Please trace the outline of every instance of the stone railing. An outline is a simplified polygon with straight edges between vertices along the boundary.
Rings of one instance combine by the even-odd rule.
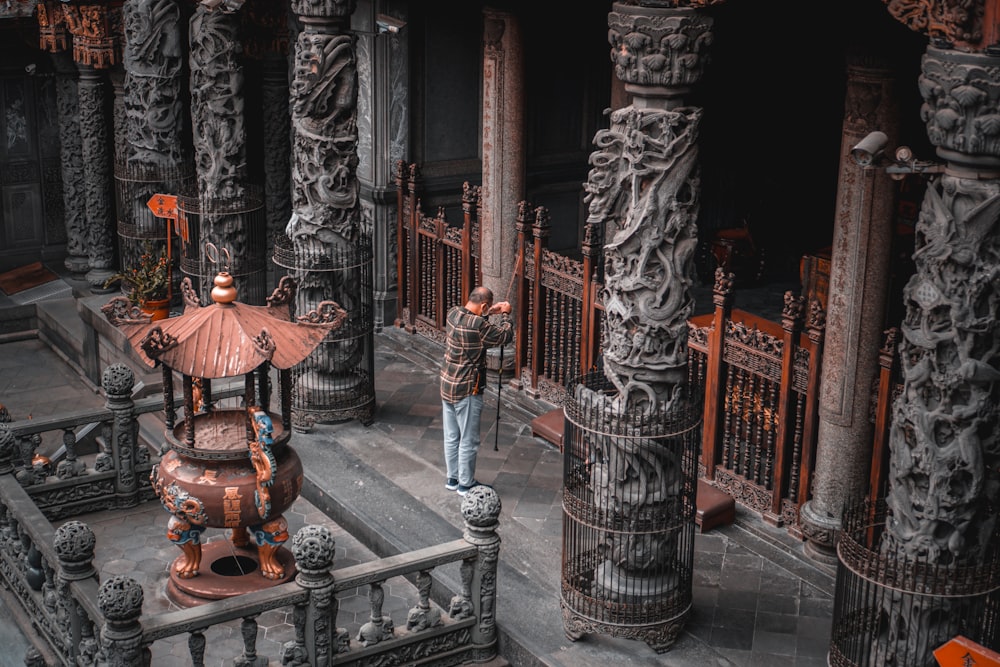
[[[33,636],[44,652],[32,647],[25,658],[25,664],[149,665],[157,642],[186,636],[190,664],[205,665],[206,633],[223,624],[238,623],[244,646],[240,655],[221,656],[239,666],[267,665],[272,660],[288,665],[453,664],[488,661],[498,655],[495,618],[496,576],[500,539],[496,532],[501,502],[493,489],[481,486],[468,494],[461,505],[466,528],[462,539],[339,569],[334,569],[334,538],[329,525],[305,525],[289,541],[297,572],[293,580],[261,590],[181,609],[144,613],[143,585],[127,575],[102,575],[94,557],[99,545],[94,530],[78,517],[91,511],[124,509],[154,498],[147,472],[159,457],[137,442],[137,415],[157,410],[154,396],[137,403],[130,399],[131,373],[123,364],[106,369],[102,383],[108,399],[106,411],[25,422],[0,423],[0,581],[21,608],[15,615],[28,621],[22,631]],[[35,462],[28,446],[48,429],[75,434],[95,423],[103,430],[89,467],[73,452],[77,436],[65,436],[66,451],[57,464]],[[258,656],[256,619],[263,613],[286,610],[293,638],[281,644],[280,655]],[[414,602],[400,628],[382,609],[385,587],[399,576],[415,584]],[[339,600],[367,587],[370,619],[353,634],[338,625]],[[444,610],[430,600],[435,569],[458,564],[461,587]]]
[[[13,421],[0,425],[0,474],[12,473],[49,520],[56,520],[94,511],[131,507],[156,497],[147,481],[158,456],[150,453],[149,443],[157,449],[162,446],[162,434],[152,434],[147,440],[156,439],[156,444],[142,441],[139,417],[165,411],[163,395],[155,395],[137,400],[131,398],[135,380],[133,372],[124,364],[113,364],[104,371],[101,384],[106,398],[105,408],[69,412],[39,418]],[[213,400],[222,400],[241,395],[243,384],[233,383],[228,386],[213,387]],[[51,440],[59,441],[60,436],[62,445],[53,451]],[[42,447],[43,437],[49,439],[49,447]]]

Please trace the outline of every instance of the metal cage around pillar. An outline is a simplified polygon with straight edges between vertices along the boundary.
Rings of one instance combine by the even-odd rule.
[[[614,387],[601,372],[592,372],[571,383],[564,408],[566,416],[564,445],[561,603],[566,634],[573,641],[590,632],[643,640],[658,652],[666,651],[677,637],[692,609],[692,595],[698,452],[701,438],[700,404],[685,401],[652,414],[617,410]]]
[[[990,542],[990,550],[977,562],[958,565],[940,562],[925,558],[903,557],[886,548],[886,525],[891,518],[884,500],[875,504],[865,501],[845,511],[843,529],[837,543],[838,567],[828,664],[834,667],[874,667],[884,665],[937,665],[932,652],[958,635],[993,650],[1000,646],[1000,553],[996,530]]]
[[[374,315],[373,252],[370,238],[362,236],[356,241],[344,241],[339,245],[328,243],[296,243],[282,235],[275,239],[274,262],[298,282],[297,312],[306,312],[323,300],[335,301],[348,312],[348,319],[337,331],[331,332],[310,357],[293,369],[293,425],[299,430],[308,430],[316,423],[357,419],[367,425],[373,421],[375,408],[374,364]]]
[[[184,274],[191,277],[202,300],[207,301],[212,288],[214,276],[221,270],[228,271],[239,287],[241,297],[246,304],[263,305],[269,293],[267,285],[267,225],[263,191],[259,186],[246,185],[241,194],[226,198],[206,198],[188,193],[178,198],[178,208],[184,221],[180,267]],[[217,266],[204,252],[207,243],[228,251],[228,266]]]
[[[149,203],[158,195],[175,195],[191,188],[194,182],[194,173],[182,165],[159,165],[143,163],[117,156],[115,162],[115,190],[119,263],[122,273],[128,273],[130,269],[138,266],[148,243],[155,253],[166,250],[168,243],[172,267],[173,294],[179,294],[178,286],[182,277],[179,269],[179,254],[180,246],[177,228],[168,229],[168,218],[158,216]]]

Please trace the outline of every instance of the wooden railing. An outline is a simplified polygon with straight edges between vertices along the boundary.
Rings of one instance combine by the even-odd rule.
[[[515,339],[515,378],[511,384],[534,398],[541,398],[555,405],[561,405],[565,398],[565,389],[572,380],[595,368],[600,351],[600,307],[597,301],[596,263],[594,254],[585,250],[583,261],[578,261],[547,249],[550,230],[548,210],[544,207],[535,207],[527,202],[521,202],[517,216],[518,247],[515,280],[519,310],[516,320],[517,332]]]
[[[780,324],[741,310],[733,310],[733,276],[718,272],[713,292],[714,312],[689,319],[688,374],[691,393],[704,396],[704,423],[700,475],[769,522],[786,527],[790,533],[802,539],[797,512],[810,496],[818,426],[818,402],[825,318],[818,301],[808,303],[789,292],[784,295],[785,305]],[[595,231],[588,228],[581,261],[548,250],[550,223],[547,208],[522,201],[517,215],[518,251],[514,280],[517,287],[516,372],[510,386],[557,406],[564,404],[569,381],[599,366],[601,350],[600,250]],[[875,431],[870,497],[874,502],[884,494],[890,405],[899,390],[893,339],[882,352],[881,380],[873,389],[871,417]],[[430,263],[425,268],[401,240],[400,285],[421,281],[420,293],[454,289],[455,280],[437,287],[425,277],[439,274]],[[400,196],[400,234],[409,234],[421,224],[415,181],[409,180],[406,197]],[[409,325],[408,329],[440,342],[443,338],[443,326],[432,332]],[[477,234],[469,222],[475,213],[467,207],[463,233]],[[463,240],[463,246],[476,246],[476,236]],[[468,276],[469,270],[456,267],[450,273]]]
[[[412,333],[416,332],[442,343],[446,314],[451,307],[463,304],[474,286],[482,280],[479,266],[479,237],[477,217],[481,189],[465,184],[462,198],[463,216],[462,226],[454,226],[446,219],[444,209],[440,208],[433,218],[423,214],[417,192],[419,173],[415,164],[407,168],[401,160],[397,163],[396,176],[398,220],[397,225],[398,253],[397,258],[400,304],[396,325]]]
[[[0,424],[0,584],[12,594],[32,627],[21,629],[34,635],[61,664],[85,667],[101,664],[138,666],[150,664],[151,656],[171,652],[156,642],[186,636],[190,665],[205,665],[206,632],[234,622],[243,640],[241,655],[222,656],[234,664],[347,665],[486,662],[497,656],[495,610],[499,499],[484,498],[467,522],[463,539],[340,569],[334,569],[334,538],[328,525],[306,525],[288,541],[298,572],[293,581],[176,611],[143,612],[143,585],[127,575],[99,577],[94,558],[98,540],[90,526],[76,518],[92,511],[131,508],[156,497],[149,484],[149,469],[160,458],[137,440],[137,416],[163,408],[163,397],[150,397],[137,403],[130,398],[135,378],[126,366],[117,363],[105,371],[102,384],[108,400],[106,409]],[[258,615],[273,610],[286,611],[294,636],[282,645],[281,655],[257,656]],[[351,631],[338,626],[339,599],[368,587],[369,621]],[[392,582],[394,596],[407,590],[394,584],[401,577],[415,585],[414,602],[404,620],[382,614],[384,590]],[[434,570],[458,563],[462,588],[449,600],[430,600]],[[36,460],[33,447],[52,430],[62,432],[67,454],[57,463]],[[76,434],[96,428],[95,451],[81,455]],[[42,664],[33,647],[25,658],[26,664]],[[212,400],[227,400],[228,391],[216,387]],[[51,521],[61,519],[58,529]]]
[[[732,309],[732,276],[718,270],[713,293],[715,312],[689,319],[689,372],[694,386],[703,386],[705,399],[704,434],[700,474],[775,525],[788,525],[791,533],[797,533],[798,509],[808,498],[813,467],[818,419],[818,393],[824,320],[817,302],[812,302],[806,334],[801,333],[805,308],[802,298],[786,293],[781,326],[747,312]]]

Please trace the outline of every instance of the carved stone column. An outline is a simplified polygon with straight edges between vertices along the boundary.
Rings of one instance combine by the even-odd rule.
[[[185,20],[179,0],[127,0],[123,6],[125,45],[123,53],[124,83],[116,150],[115,171],[117,191],[120,262],[125,272],[138,266],[148,244],[157,252],[167,245],[167,220],[153,216],[148,204],[156,194],[177,195],[188,194],[192,171],[189,158],[188,117],[184,99],[186,52],[183,36]],[[172,270],[173,294],[179,294],[180,271]],[[175,258],[178,245],[174,240],[171,257]],[[175,228],[170,234],[172,241],[178,232]]]
[[[711,19],[682,3],[641,0],[637,3],[615,3],[607,21],[615,72],[633,98],[633,105],[611,112],[609,128],[596,134],[587,184],[588,224],[603,228],[605,280],[604,284],[603,379],[585,375],[567,402],[564,490],[562,612],[567,637],[574,641],[587,632],[602,632],[645,641],[658,652],[668,651],[691,614],[695,492],[701,415],[687,395],[687,320],[693,309],[692,288],[699,202],[698,137],[702,108],[685,105],[685,97],[702,75],[711,41]],[[615,600],[615,613],[590,601]],[[588,460],[599,462],[580,475]]]
[[[56,71],[56,98],[59,122],[60,156],[65,223],[67,238],[67,256],[64,263],[67,269],[78,278],[82,278],[90,266],[87,248],[84,176],[77,84],[78,71],[68,52],[60,51],[52,56]]]
[[[244,78],[241,62],[240,0],[231,0],[220,4],[212,0],[201,0],[190,20],[190,78],[192,128],[197,186],[197,201],[184,203],[197,219],[197,239],[184,263],[185,271],[197,275],[203,298],[207,301],[217,271],[226,270],[236,279],[242,301],[261,306],[266,297],[263,253],[266,242],[261,198],[247,184]],[[216,264],[204,250],[209,243],[229,254]]]
[[[873,130],[885,131],[893,148],[898,144],[896,97],[892,72],[885,65],[870,58],[854,56],[849,64],[842,137],[840,174],[834,228],[819,409],[818,439],[811,499],[800,509],[801,528],[806,538],[805,551],[813,558],[831,564],[836,563],[835,539],[845,505],[855,502],[865,494],[870,465],[872,433],[869,408],[873,380],[877,372],[889,278],[895,185],[889,175],[875,166],[861,170],[850,156],[851,148]]]
[[[126,71],[118,66],[107,71],[112,92],[112,159],[123,153],[126,139],[125,128],[126,119],[125,112],[125,79],[127,75]]]
[[[905,313],[900,348],[903,391],[894,408],[890,437],[888,508],[891,513],[881,550],[899,560],[921,560],[933,565],[973,565],[987,562],[997,546],[995,528],[1000,500],[1000,450],[996,425],[1000,411],[1000,274],[1000,137],[993,122],[1000,91],[1000,57],[929,47],[923,60],[921,89],[925,102],[922,114],[939,157],[947,161],[946,173],[929,183],[915,231],[915,273],[904,290]],[[933,648],[952,638],[940,635],[954,603],[947,597],[923,599],[919,607],[893,614],[887,640],[913,651],[913,643],[926,642],[915,664],[929,664]],[[923,619],[921,628],[905,627],[909,619]]]
[[[396,163],[405,157],[409,131],[408,120],[408,30],[392,33],[378,33],[374,11],[380,3],[368,2],[360,4],[353,21],[365,31],[357,36],[358,73],[358,174],[364,231],[372,239],[374,268],[374,331],[381,331],[386,322],[393,323],[397,315],[398,289],[397,262],[397,216],[394,171]],[[405,20],[402,7],[392,7],[396,17]]]
[[[590,161],[593,166],[585,186],[590,222],[603,221],[605,274],[604,372],[618,390],[613,409],[620,414],[633,410],[652,411],[670,407],[683,393],[687,372],[687,319],[692,312],[693,253],[697,243],[696,223],[699,207],[697,134],[703,110],[684,104],[684,97],[701,75],[709,43],[711,20],[690,9],[639,8],[617,3],[609,21],[616,73],[635,100],[631,106],[611,112],[610,129],[599,131]]]
[[[263,123],[263,163],[266,230],[266,257],[272,257],[274,253],[274,239],[282,233],[291,213],[289,158],[291,150],[289,92],[289,67],[288,56],[290,45],[287,8],[284,3],[275,3],[270,0],[252,0],[246,4],[247,34],[243,45],[247,56],[256,59],[259,63],[261,83],[261,112]],[[273,263],[268,261],[268,285],[278,284]]]
[[[510,13],[485,8],[484,17],[482,176],[481,205],[478,212],[480,221],[482,282],[493,291],[497,301],[512,299],[511,278],[517,255],[517,237],[515,225],[519,202],[524,198],[525,188],[524,105],[524,67],[522,55],[524,51],[517,17]]]
[[[104,72],[88,65],[81,65],[79,84],[80,127],[86,203],[87,229],[87,250],[90,269],[86,275],[86,279],[94,293],[108,292],[103,283],[114,273],[113,260],[114,242],[113,217],[113,206],[111,198],[111,185],[112,163],[110,151],[106,77]]]
[[[326,245],[343,245],[356,239],[360,231],[357,172],[357,67],[353,36],[346,33],[350,16],[356,7],[356,0],[327,0],[320,2],[293,0],[292,5],[304,27],[296,40],[291,91],[293,144],[292,187],[293,214],[286,228],[287,235],[301,254],[322,253]],[[306,297],[313,286],[302,285],[299,296]]]
[[[239,19],[230,7],[235,3],[220,4],[207,0],[198,4],[190,22],[191,112],[199,197],[206,200],[224,200],[241,196],[244,192],[246,163],[245,150],[246,134],[244,122],[243,73],[239,60]]]
[[[79,68],[78,94],[86,221],[86,247],[89,269],[85,277],[94,292],[107,292],[104,283],[114,272],[112,264],[114,252],[114,222],[111,181],[111,160],[109,134],[112,128],[106,71],[120,62],[120,46],[118,32],[121,18],[120,8],[113,4],[84,3],[74,4],[62,3],[60,8],[53,3],[46,3],[45,19],[39,14],[40,25],[46,26],[43,32],[43,46],[53,49],[63,42],[59,32],[63,27],[72,37],[72,54]]]
[[[122,154],[130,166],[148,166],[159,171],[180,169],[187,155],[185,133],[188,126],[182,88],[185,72],[185,46],[183,42],[182,10],[177,0],[127,0],[124,7],[126,42],[124,53],[125,87],[123,135],[125,142]]]
[[[358,76],[354,37],[346,31],[357,0],[292,1],[292,7],[303,27],[296,40],[291,90],[292,126],[292,213],[283,237],[276,241],[275,263],[288,269],[297,283],[296,310],[305,314],[324,300],[333,300],[348,310],[350,325],[330,334],[309,358],[296,368],[293,426],[304,431],[317,422],[357,418],[369,424],[374,416],[374,374],[372,308],[372,240],[363,232],[358,177]]]

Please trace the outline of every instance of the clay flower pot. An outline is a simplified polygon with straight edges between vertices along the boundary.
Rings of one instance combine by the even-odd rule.
[[[140,309],[151,317],[151,320],[155,321],[165,319],[169,316],[169,311],[170,299],[159,299],[157,300],[145,300],[140,303]]]

